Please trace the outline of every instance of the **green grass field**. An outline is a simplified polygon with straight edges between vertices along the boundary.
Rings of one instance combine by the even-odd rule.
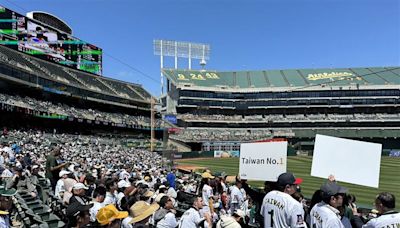
[[[349,192],[356,195],[358,204],[367,207],[371,207],[376,195],[380,192],[386,191],[395,194],[397,201],[396,207],[400,210],[400,159],[398,158],[382,157],[381,163],[381,167],[379,189],[344,183],[340,183],[340,184],[349,188]],[[296,177],[300,177],[305,180],[301,186],[303,194],[307,197],[310,197],[314,191],[318,189],[325,180],[321,178],[310,177],[312,157],[288,157],[288,171],[294,173]],[[179,164],[187,164],[208,167],[212,172],[223,171],[230,175],[238,175],[238,165],[239,163],[238,158],[207,158],[209,159],[195,160],[189,160],[175,161]],[[255,186],[263,186],[262,182],[256,181],[250,183]]]

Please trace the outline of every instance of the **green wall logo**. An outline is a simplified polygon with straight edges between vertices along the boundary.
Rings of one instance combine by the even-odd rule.
[[[346,72],[334,72],[328,73],[324,72],[326,73],[308,74],[307,79],[312,81],[316,80],[327,79],[338,78],[342,78],[354,76],[352,73]]]

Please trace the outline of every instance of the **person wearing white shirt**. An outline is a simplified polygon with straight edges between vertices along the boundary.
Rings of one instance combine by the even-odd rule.
[[[115,195],[116,189],[117,189],[117,185],[115,181],[110,179],[111,180],[107,180],[105,184],[107,190],[105,199],[104,201],[105,205],[107,205],[111,204],[116,205],[117,201],[117,199]]]
[[[244,198],[243,193],[241,190],[242,185],[240,180],[236,179],[236,182],[234,186],[233,185],[231,189],[230,200],[230,210],[232,213],[236,210],[241,208],[244,201]]]
[[[209,213],[205,213],[203,218],[200,215],[199,210],[203,208],[203,201],[201,197],[196,197],[192,199],[193,201],[192,206],[189,210],[185,211],[181,218],[179,222],[179,228],[197,228],[201,225],[200,224],[204,222],[204,226],[202,227],[207,228],[212,227],[211,217]]]
[[[291,196],[296,191],[297,187],[302,181],[300,178],[296,179],[292,173],[283,173],[278,177],[277,186],[278,190],[274,190],[268,193],[264,198],[262,204],[260,213],[264,218],[264,228],[277,227],[307,227],[304,221],[304,211],[302,205]]]
[[[322,200],[321,202],[315,205],[312,209],[310,213],[310,226],[317,228],[345,228],[341,221],[341,217],[339,213],[338,207],[342,206],[344,194],[347,192],[347,189],[339,185],[335,182],[329,182],[321,186]]]
[[[60,171],[59,176],[61,179],[58,180],[56,184],[55,191],[55,195],[58,199],[62,200],[63,199],[63,195],[62,194],[66,191],[64,184],[64,180],[68,178],[68,174],[70,174],[70,172],[65,170],[61,170],[63,171]]]
[[[162,196],[159,203],[160,207],[154,214],[153,217],[155,227],[160,228],[175,228],[178,224],[175,216],[176,210],[175,212],[174,207],[172,199],[168,196]]]
[[[365,228],[369,228],[392,227],[400,227],[400,213],[395,211],[395,196],[391,193],[385,192],[381,192],[383,193],[378,194],[375,200],[374,204],[380,215],[380,216],[369,221],[364,225],[362,224],[362,220],[360,219],[360,215],[355,208],[353,208],[354,218],[356,222],[356,227],[360,227]]]
[[[106,190],[104,187],[100,186],[94,190],[93,196],[94,198],[93,204],[93,208],[92,206],[89,211],[90,215],[90,220],[91,222],[95,222],[96,220],[96,216],[98,212],[102,207],[106,206],[104,202],[106,194]]]

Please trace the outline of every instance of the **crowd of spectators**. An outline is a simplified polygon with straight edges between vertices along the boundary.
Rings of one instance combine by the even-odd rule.
[[[284,115],[280,114],[262,115],[219,115],[218,114],[212,115],[203,115],[191,114],[187,113],[178,115],[177,118],[187,121],[220,121],[243,122],[264,122],[273,121],[277,122],[300,121],[305,121],[309,122],[316,121],[346,121],[351,120],[364,121],[368,121],[375,120],[373,121],[400,119],[400,115],[397,113],[393,114],[387,113],[380,113],[368,114],[364,113],[344,114],[292,114]]]
[[[239,142],[267,139],[271,138],[272,134],[271,130],[263,129],[236,129],[226,128],[228,129],[221,128],[217,129],[203,128],[185,128],[187,129],[182,129],[174,135],[170,135],[170,139],[171,138],[185,142],[189,142],[202,141],[206,142],[213,141],[241,141]]]
[[[214,227],[222,228],[251,227],[397,227],[400,223],[400,213],[395,212],[395,196],[386,192],[378,194],[374,202],[377,210],[365,214],[357,209],[355,196],[347,194],[347,189],[339,185],[332,176],[317,190],[310,200],[306,200],[301,193],[302,179],[296,177],[291,173],[284,173],[279,176],[277,182],[265,182],[264,189],[260,191],[251,188],[246,180],[207,170],[197,173],[181,170],[168,166],[166,162],[159,154],[144,150],[126,147],[118,143],[117,139],[76,135],[48,134],[37,131],[13,131],[2,131],[0,151],[1,182],[0,187],[0,227],[120,227],[124,228],[143,227],[165,227],[169,228]]]
[[[11,105],[28,109],[35,111],[42,112],[70,117],[95,121],[100,121],[118,124],[134,125],[141,128],[146,127],[150,127],[151,122],[150,117],[130,115],[121,113],[113,113],[90,109],[85,109],[77,108],[60,103],[55,103],[48,101],[37,100],[37,99],[30,97],[24,97],[16,96],[5,94],[0,94],[0,103]],[[163,121],[160,119],[156,119],[156,127],[162,127]]]

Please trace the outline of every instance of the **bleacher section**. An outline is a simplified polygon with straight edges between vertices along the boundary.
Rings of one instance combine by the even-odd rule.
[[[13,50],[3,46],[0,46],[0,61],[4,64],[12,66],[14,68],[25,71],[31,74],[71,86],[113,96],[148,103],[151,97],[149,93],[143,89],[141,85],[119,81],[109,78],[94,75],[84,72],[76,70],[39,59]]]

